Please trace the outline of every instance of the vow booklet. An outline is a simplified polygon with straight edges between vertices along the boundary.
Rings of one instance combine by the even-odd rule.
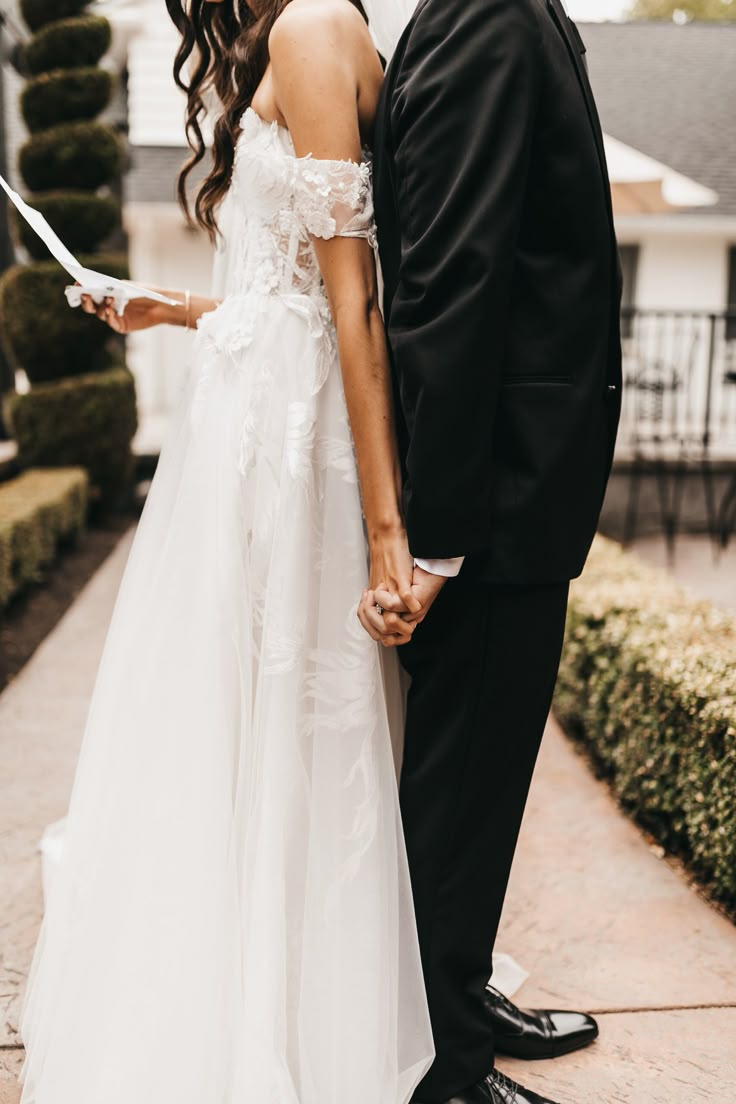
[[[0,174],[0,184],[22,216],[38,235],[54,257],[79,284],[65,287],[65,293],[70,306],[75,307],[80,305],[82,295],[87,294],[98,304],[106,297],[112,297],[117,314],[122,315],[128,302],[133,299],[143,298],[171,305],[182,304],[158,293],[82,266],[66,247],[41,213],[28,205],[8,184]]]

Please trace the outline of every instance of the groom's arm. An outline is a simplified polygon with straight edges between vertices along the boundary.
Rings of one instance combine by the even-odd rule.
[[[411,551],[415,556],[434,559],[461,556],[486,548],[491,540],[491,450],[495,411],[504,364],[507,315],[523,198],[529,166],[539,71],[539,32],[529,0],[430,0],[419,14],[409,41],[390,112],[402,223],[401,264],[389,320],[389,336],[409,438],[404,506]]]

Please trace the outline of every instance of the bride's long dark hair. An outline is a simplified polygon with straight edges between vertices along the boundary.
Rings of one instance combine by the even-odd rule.
[[[167,9],[182,38],[174,64],[174,81],[187,94],[186,135],[192,154],[181,170],[177,190],[180,203],[189,223],[197,222],[214,240],[217,234],[216,212],[229,187],[239,123],[265,73],[269,61],[268,38],[274,23],[290,0],[253,0],[257,15],[245,0],[224,0],[220,4],[204,0],[166,0]],[[206,147],[201,126],[206,111],[205,96],[214,93],[222,105],[222,110],[215,122],[213,137],[213,165],[196,196],[193,218],[187,191],[187,182],[192,170],[205,159]],[[366,16],[360,0],[350,0],[354,5]],[[191,60],[187,81],[183,75],[187,62]]]

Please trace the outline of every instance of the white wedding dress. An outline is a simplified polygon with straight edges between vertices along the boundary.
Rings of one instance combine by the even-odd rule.
[[[334,334],[310,236],[373,236],[369,166],[296,157],[287,131],[249,111],[244,115],[227,206],[227,296],[199,322],[189,373],[130,556],[93,696],[67,824],[62,861],[51,892],[30,979],[21,1029],[27,1049],[22,1104],[403,1104],[430,1064],[432,1048],[401,827],[380,656],[354,615],[368,573],[361,504]]]

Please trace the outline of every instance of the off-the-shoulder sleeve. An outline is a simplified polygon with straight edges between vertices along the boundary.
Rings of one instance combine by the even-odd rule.
[[[295,190],[297,211],[309,235],[326,239],[338,236],[364,238],[375,244],[375,227],[370,163],[364,162],[319,160],[308,157],[299,160]]]

